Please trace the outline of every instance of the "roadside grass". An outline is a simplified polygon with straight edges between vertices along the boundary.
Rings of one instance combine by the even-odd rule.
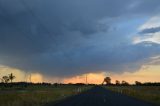
[[[138,99],[152,103],[159,105],[160,105],[160,86],[106,86],[108,87],[104,87],[112,91],[124,94]]]
[[[63,99],[69,96],[78,94],[78,88],[81,88],[81,92],[82,91],[89,89],[91,87],[81,86],[73,86],[61,85],[63,86],[55,87],[51,87],[53,86],[48,87],[38,86],[33,86],[23,89],[19,90],[11,89],[4,90],[0,90],[0,106],[43,106],[45,104],[52,102],[54,103],[55,101]]]

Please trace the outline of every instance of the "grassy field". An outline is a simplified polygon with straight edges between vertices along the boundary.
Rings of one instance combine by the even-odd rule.
[[[88,89],[91,87],[82,86],[66,85],[62,85],[60,86],[56,86],[58,87],[52,86],[47,86],[49,87],[41,86],[31,86],[26,88],[20,89],[15,88],[9,89],[11,88],[0,90],[0,106],[43,106],[45,104],[52,102],[54,103],[55,101],[63,99],[69,96],[74,95],[79,93],[78,90],[80,87],[81,91],[83,91]]]
[[[115,92],[118,92],[132,97],[143,100],[149,102],[159,105],[160,105],[160,86],[107,86],[106,88]]]

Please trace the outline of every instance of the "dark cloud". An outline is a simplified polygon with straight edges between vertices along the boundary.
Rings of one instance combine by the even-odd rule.
[[[0,64],[14,67],[29,71],[39,71],[46,74],[50,74],[57,75],[61,76],[79,74],[89,72],[95,72],[103,70],[115,71],[120,72],[125,71],[129,69],[133,70],[140,67],[140,65],[144,63],[147,58],[158,54],[160,50],[159,45],[153,44],[150,46],[146,46],[146,44],[142,44],[134,45],[131,44],[131,35],[135,30],[137,25],[135,20],[142,19],[153,15],[159,12],[159,5],[160,1],[158,0],[153,1],[149,0],[119,0],[121,1],[113,0],[61,0],[17,0],[11,1],[1,0],[0,5]],[[153,28],[153,33],[159,29]],[[129,25],[132,24],[133,26]]]
[[[144,34],[153,33],[160,32],[160,27],[155,27],[151,28],[148,28],[141,31],[140,34]]]

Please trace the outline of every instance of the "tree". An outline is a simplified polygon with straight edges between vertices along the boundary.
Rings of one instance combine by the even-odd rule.
[[[10,81],[11,81],[12,84],[13,79],[17,78],[11,73],[12,74],[8,74],[10,75],[8,76]]]
[[[129,85],[129,83],[123,80],[122,83],[122,85]]]
[[[8,76],[3,76],[2,78],[3,82],[8,83],[10,79],[9,78]]]
[[[1,77],[0,79],[1,83],[3,83],[3,79]]]
[[[104,77],[104,80],[102,84],[106,83],[106,85],[110,85],[111,83],[111,78],[110,77],[106,77],[105,79]]]
[[[2,78],[0,78],[2,84],[4,82]]]
[[[142,85],[142,83],[138,81],[135,81],[135,84],[138,85]]]
[[[115,83],[116,85],[120,85],[120,81],[116,80]]]

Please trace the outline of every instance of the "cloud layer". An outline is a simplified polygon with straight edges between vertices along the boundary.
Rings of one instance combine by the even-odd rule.
[[[141,31],[140,34],[144,34],[153,33],[160,32],[160,27],[155,27],[151,28],[148,28]]]
[[[51,75],[64,76],[80,74],[89,72],[108,71],[118,72],[127,71],[132,71],[140,67],[141,65],[146,63],[150,57],[160,54],[160,48],[159,44],[152,42],[144,42],[133,44],[133,40],[136,34],[153,33],[159,32],[159,27],[154,27],[150,29],[145,29],[139,32],[137,29],[153,16],[157,15],[160,9],[159,0],[150,1],[152,0],[118,0],[66,0],[44,0],[15,0],[13,1],[0,1],[0,64],[18,68],[28,71],[38,71],[45,74]]]

